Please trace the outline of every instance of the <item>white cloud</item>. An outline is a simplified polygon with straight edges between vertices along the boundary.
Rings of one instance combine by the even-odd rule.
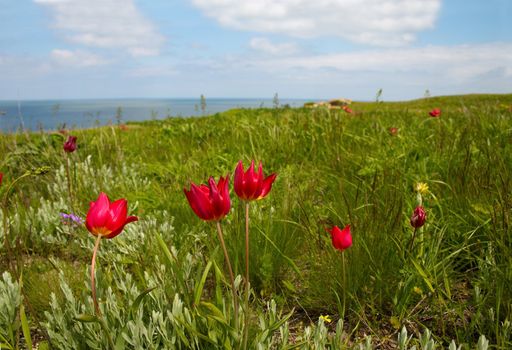
[[[101,57],[92,53],[86,51],[78,50],[73,51],[61,49],[54,49],[51,53],[51,57],[53,61],[57,64],[72,67],[89,67],[94,66],[103,65],[108,63],[108,61]]]
[[[250,43],[250,47],[255,50],[264,52],[266,54],[283,56],[293,54],[298,52],[298,48],[295,44],[291,43],[281,43],[277,44],[273,43],[268,39],[259,37],[260,38],[255,38],[251,39]]]
[[[405,75],[412,73],[421,73],[426,77],[433,75],[461,81],[472,79],[492,71],[501,71],[508,76],[512,71],[512,44],[498,43],[488,44],[452,46],[434,46],[415,48],[385,49],[361,51],[357,52],[316,55],[300,55],[283,58],[258,59],[249,62],[244,58],[242,65],[268,71],[303,70],[313,71],[318,70],[333,70],[343,72],[381,72]]]
[[[123,49],[133,56],[147,56],[158,55],[164,39],[151,22],[142,15],[136,7],[133,0],[34,0],[34,2],[48,7],[54,15],[54,27],[62,32],[70,42],[86,46],[113,49]]]
[[[278,33],[301,37],[335,36],[359,43],[381,46],[397,46],[406,44],[415,40],[415,33],[433,27],[441,5],[441,0],[301,0],[192,0],[192,2],[208,16],[213,18],[226,27],[244,30]]]
[[[175,76],[179,72],[175,68],[171,66],[161,65],[157,65],[155,66],[143,66],[135,68],[130,70],[127,75],[131,77],[147,78],[164,77]]]

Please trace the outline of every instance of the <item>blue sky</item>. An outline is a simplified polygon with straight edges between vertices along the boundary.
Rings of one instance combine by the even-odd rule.
[[[378,89],[383,88],[383,100],[398,100],[422,97],[426,89],[433,95],[485,92],[512,92],[512,1],[508,0],[270,0],[25,0],[0,0],[0,99],[42,99],[152,97],[196,97],[202,94],[208,97],[272,97],[276,91],[280,97],[321,99],[336,97],[371,100]]]

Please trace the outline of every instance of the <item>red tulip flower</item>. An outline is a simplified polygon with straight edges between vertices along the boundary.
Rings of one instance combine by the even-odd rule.
[[[354,112],[353,111],[350,107],[346,106],[343,106],[342,108],[345,112],[350,114]]]
[[[0,172],[0,186],[2,183],[3,177],[3,173]]]
[[[229,194],[229,174],[227,174],[225,178],[221,177],[216,185],[214,178],[210,177],[208,181],[208,185],[201,184],[203,185],[198,186],[193,183],[191,185],[190,190],[184,189],[184,192],[192,209],[197,216],[203,220],[208,221],[219,221],[227,215],[231,207],[231,202]]]
[[[335,226],[331,229],[327,231],[330,232],[332,240],[333,247],[341,251],[343,251],[352,246],[352,238],[350,230],[350,225],[348,225],[342,230],[337,226]]]
[[[421,206],[417,206],[414,211],[411,217],[410,222],[411,226],[415,228],[415,229],[419,228],[424,225],[424,224],[426,220],[426,213],[423,207]]]
[[[277,175],[274,173],[264,178],[262,166],[260,162],[257,173],[255,172],[254,165],[254,161],[251,161],[251,164],[245,173],[244,170],[242,161],[239,161],[235,171],[234,188],[236,193],[240,199],[249,201],[261,199],[268,195],[271,189]]]
[[[71,153],[75,151],[77,146],[76,144],[77,138],[76,136],[69,136],[67,140],[64,144],[63,147],[65,152]]]
[[[440,117],[441,113],[441,110],[439,108],[435,108],[429,112],[429,115],[432,117]]]
[[[111,203],[106,194],[101,192],[96,202],[90,202],[90,208],[86,217],[86,228],[95,236],[100,236],[103,238],[111,239],[121,233],[125,225],[138,220],[136,216],[127,216],[127,203],[126,199],[120,199]]]

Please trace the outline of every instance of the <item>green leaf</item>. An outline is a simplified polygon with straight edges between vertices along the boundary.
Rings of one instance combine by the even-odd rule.
[[[194,305],[198,305],[200,301],[200,300],[204,287],[209,271],[212,266],[212,261],[209,261],[203,272],[202,276],[199,282],[196,286],[194,296]]]
[[[411,260],[414,266],[420,275],[431,291],[432,292],[434,292],[435,291],[429,278],[426,272],[425,271],[419,264],[416,260],[412,259]]]
[[[159,233],[157,233],[156,236],[158,243],[164,254],[168,263],[172,266],[175,262],[173,257],[169,249],[163,239]]]
[[[76,319],[74,320],[86,323],[99,322],[99,319],[96,317],[98,316],[87,314],[80,314],[74,318]]]
[[[29,324],[28,321],[23,304],[21,304],[20,307],[20,316],[22,328],[22,330],[26,345],[28,350],[32,350],[32,343]]]
[[[228,326],[228,323],[225,318],[223,314],[216,306],[211,303],[207,302],[200,302],[199,305],[200,307],[206,309],[209,313],[208,317],[209,316],[214,319]]]
[[[139,294],[133,303],[131,307],[131,311],[132,313],[136,311],[138,308],[144,297],[152,291],[158,287],[156,286],[144,290],[141,294]]]

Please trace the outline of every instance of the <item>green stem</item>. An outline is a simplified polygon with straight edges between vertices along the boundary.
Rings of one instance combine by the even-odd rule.
[[[92,259],[91,266],[91,285],[92,295],[95,311],[95,313],[102,328],[105,333],[110,349],[112,350],[116,349],[106,322],[101,313],[97,299],[96,291],[95,278],[95,269],[97,252],[102,238],[102,236],[98,235],[94,246]]]
[[[233,299],[234,311],[234,318],[236,327],[238,328],[238,308],[239,310],[237,294],[234,281],[234,277],[232,268],[229,257],[224,240],[222,231],[220,221],[217,221],[216,224],[219,238],[226,262],[228,268],[231,286]]]
[[[342,315],[340,315],[340,316],[343,320],[345,315],[346,309],[346,277],[345,260],[345,256],[344,252],[341,252],[342,258],[342,275],[343,295],[343,306]]]
[[[245,311],[244,324],[243,345],[243,349],[247,349],[248,338],[249,328],[249,315],[250,317],[249,304],[250,283],[249,274],[249,200],[245,204],[245,268]]]
[[[70,202],[70,207],[73,212],[74,212],[72,188],[71,178],[70,171],[70,161],[68,153],[64,152],[65,154],[66,160],[65,164],[67,180],[68,189],[68,193]]]
[[[96,257],[99,246],[102,236],[98,234],[95,244],[93,252],[92,260],[91,265],[91,284],[92,296],[96,315],[100,318],[102,317],[101,311],[100,311],[96,293],[95,277],[95,273]]]
[[[409,246],[409,251],[412,255],[412,250],[413,246],[417,231],[417,228],[415,228],[413,234],[413,238],[412,236],[411,242]]]

